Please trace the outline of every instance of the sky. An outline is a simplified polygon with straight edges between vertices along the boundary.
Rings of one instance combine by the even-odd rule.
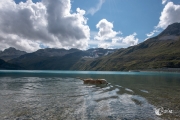
[[[66,48],[64,49],[77,48],[83,50],[91,48],[108,48],[112,49],[117,48],[124,48],[136,45],[152,37],[157,35],[165,29],[169,25],[176,22],[180,22],[180,0],[0,0],[0,51],[10,47],[13,47],[20,50],[31,52],[44,48]]]

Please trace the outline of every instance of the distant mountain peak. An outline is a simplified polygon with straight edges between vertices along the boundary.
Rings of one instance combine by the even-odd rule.
[[[23,53],[27,53],[25,51],[17,50],[17,49],[13,47],[10,47],[6,49],[2,52],[9,53],[10,51],[10,53],[14,52],[12,53],[17,53],[18,55],[19,52]]]
[[[167,36],[180,36],[180,23],[174,23],[170,25],[163,31],[163,32],[158,35],[158,37]]]
[[[13,47],[10,47],[6,49],[5,48],[4,52],[7,51],[17,50]]]
[[[10,47],[4,50],[5,51],[0,52],[0,59],[2,59],[6,61],[10,60],[11,59],[16,58],[22,55],[26,54],[26,52],[25,51],[21,51],[14,48],[14,47]]]
[[[73,48],[69,50],[67,50],[63,48],[46,48],[44,49],[40,49],[32,53],[35,54],[38,56],[46,56],[50,57],[57,56],[63,56],[70,53],[75,52],[80,50]]]

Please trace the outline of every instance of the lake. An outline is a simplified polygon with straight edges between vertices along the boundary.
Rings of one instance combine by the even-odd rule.
[[[123,120],[144,119],[148,120],[175,119],[180,119],[180,73],[160,72],[121,72],[87,71],[17,71],[9,70],[11,71],[1,70],[0,73],[0,119],[9,120],[83,120],[117,120],[121,119]],[[76,77],[87,78],[103,78],[107,80],[109,84],[107,85],[91,85],[83,84],[83,82]]]

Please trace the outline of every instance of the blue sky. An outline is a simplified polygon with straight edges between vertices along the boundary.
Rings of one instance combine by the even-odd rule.
[[[104,0],[104,2],[101,7],[102,8],[93,15],[89,14],[87,16],[89,19],[88,23],[91,28],[92,31],[97,31],[96,26],[95,26],[99,21],[100,20],[104,18],[111,22],[113,22],[115,31],[120,31],[122,32],[124,36],[126,36],[135,32],[137,33],[137,37],[139,38],[140,42],[144,41],[147,37],[146,34],[150,32],[154,29],[154,26],[157,26],[162,12],[166,4],[162,4],[162,0]],[[72,4],[72,8],[75,12],[75,8],[79,7],[87,11],[92,7],[94,7],[98,4],[98,0],[85,1],[84,3],[84,0],[73,0]],[[174,4],[179,4],[180,6],[180,1],[178,0],[171,0]]]
[[[0,23],[1,26],[0,31],[0,40],[2,44],[0,46],[1,50],[11,46],[21,50],[23,50],[31,52],[41,48],[47,47],[54,48],[64,48],[68,49],[72,48],[85,49],[98,47],[107,48],[124,48],[138,44],[149,38],[157,35],[169,25],[175,22],[180,22],[180,17],[177,16],[180,15],[180,0],[85,0],[27,0],[7,0],[0,2]]]
[[[89,19],[88,24],[93,27],[91,27],[92,30],[97,31],[96,27],[95,26],[99,21],[100,20],[104,18],[111,22],[113,22],[114,26],[114,30],[119,31],[119,30],[123,32],[123,34],[128,35],[134,32],[140,33],[142,38],[145,37],[145,34],[153,29],[153,26],[157,25],[158,21],[159,21],[159,17],[164,6],[164,5],[161,4],[162,1],[154,0],[148,0],[144,1],[140,0],[106,0],[103,4],[100,10],[95,13],[94,15],[87,15],[87,16]],[[88,11],[91,7],[96,6],[97,2],[97,0],[91,0],[95,3],[93,4],[85,4],[83,5],[78,3],[81,1],[83,3],[84,0],[73,1],[73,10],[75,10],[75,8],[79,7]]]

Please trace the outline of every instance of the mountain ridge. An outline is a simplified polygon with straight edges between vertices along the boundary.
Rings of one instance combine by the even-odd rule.
[[[158,35],[158,37],[166,35],[173,35],[180,36],[180,23],[175,23],[168,25],[168,27],[162,32]]]
[[[79,60],[84,57],[93,59],[98,57],[101,56],[107,55],[107,54],[110,50],[110,53],[116,50],[98,48],[94,49],[91,49],[84,51],[76,49],[72,49],[68,50],[63,49],[45,48],[47,49],[41,49],[34,52],[25,54],[19,57],[8,61],[8,62],[12,64],[16,64],[23,67],[24,68],[32,70],[34,69],[37,70],[45,69],[48,70],[66,70],[71,69],[72,66]]]
[[[2,60],[7,61],[18,57],[27,53],[25,51],[21,51],[16,49],[12,47],[6,49],[5,50],[0,52],[0,59],[4,59]]]

